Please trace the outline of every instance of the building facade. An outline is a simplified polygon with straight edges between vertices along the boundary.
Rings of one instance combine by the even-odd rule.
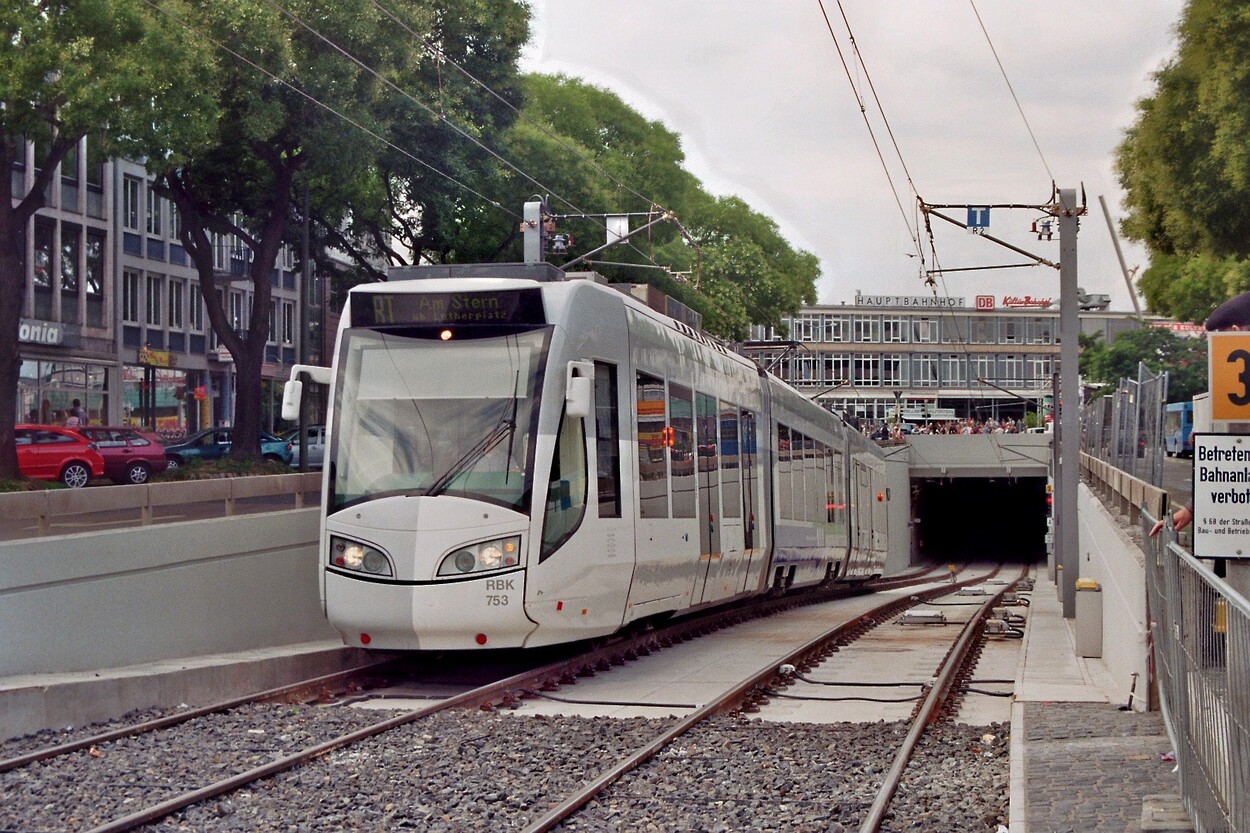
[[[924,421],[950,419],[1023,418],[1026,413],[1050,412],[1060,352],[1057,298],[978,295],[970,305],[963,297],[872,296],[857,294],[853,304],[807,306],[779,327],[756,327],[741,350],[827,408],[852,419]],[[1145,325],[1172,325],[1167,319],[1149,318],[1140,323],[1132,314],[1085,310],[1080,314],[1083,333],[1100,333],[1107,342],[1122,331]]]
[[[26,236],[26,272],[19,346],[22,359],[17,420],[59,423],[75,398],[81,401],[93,423],[144,425],[173,437],[233,421],[234,373],[232,358],[211,330],[197,271],[179,241],[179,219],[175,206],[155,192],[142,163],[97,158],[86,139],[62,163],[45,207],[32,220]],[[294,250],[285,247],[271,276],[272,298],[265,358],[262,425],[278,428],[282,383],[296,361],[325,362],[325,286],[315,275],[305,291]],[[223,305],[236,331],[245,329],[253,308],[253,287],[248,273],[250,250],[231,236],[214,235],[214,268]],[[25,159],[12,170],[14,194],[27,194],[34,177],[34,147],[28,144]]]
[[[74,399],[78,399],[94,421],[103,419],[117,407],[122,370],[117,355],[113,323],[115,282],[112,245],[112,193],[108,162],[98,157],[84,140],[64,158],[46,193],[47,207],[38,212],[26,229],[24,254],[25,274],[19,335],[20,371],[16,418],[20,421],[62,422]],[[10,173],[14,195],[28,194],[37,173],[34,143],[27,143],[24,156],[12,166]]]

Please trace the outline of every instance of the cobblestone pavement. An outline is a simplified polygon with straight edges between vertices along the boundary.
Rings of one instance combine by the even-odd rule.
[[[1172,748],[1160,713],[1120,712],[1116,706],[1090,703],[1026,703],[1024,708],[1027,820],[1029,833],[1092,833],[1099,831],[1134,833],[1141,830],[1142,797],[1154,794],[1179,794],[1179,783],[1173,771],[1175,764],[1162,758]]]

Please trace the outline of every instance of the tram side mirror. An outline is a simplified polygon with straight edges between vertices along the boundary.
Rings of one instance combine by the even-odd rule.
[[[283,419],[289,421],[298,421],[302,396],[303,382],[296,380],[292,380],[287,382],[284,388],[281,413]]]
[[[566,385],[566,414],[571,417],[582,418],[589,416],[592,411],[592,390],[594,370],[593,364],[589,362],[570,361],[567,368]]]
[[[329,385],[332,377],[332,369],[328,367],[300,364],[296,364],[291,368],[290,377],[284,388],[281,412],[282,418],[289,421],[297,421],[299,417],[300,406],[302,398],[303,383],[299,377],[306,376],[310,382],[323,385]]]

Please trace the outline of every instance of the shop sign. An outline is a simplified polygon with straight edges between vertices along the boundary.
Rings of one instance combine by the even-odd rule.
[[[226,346],[220,346],[209,352],[209,357],[216,361],[224,363],[232,363],[234,358]]]
[[[856,306],[886,307],[931,308],[962,308],[966,306],[966,300],[961,297],[905,296],[863,295],[857,294],[855,298]]]
[[[168,351],[164,351],[154,350],[146,346],[139,348],[138,358],[139,364],[147,366],[158,367],[174,367],[176,364],[176,357]]]
[[[1004,296],[1002,302],[1002,306],[1006,308],[1043,309],[1053,306],[1053,298],[1035,298],[1029,295],[1024,296]]]
[[[19,324],[19,342],[38,344],[48,346],[58,346],[66,344],[67,330],[66,326],[61,323],[22,318]]]

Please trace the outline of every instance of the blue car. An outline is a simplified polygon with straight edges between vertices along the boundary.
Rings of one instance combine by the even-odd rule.
[[[165,446],[165,455],[171,469],[193,461],[221,459],[230,452],[233,428],[206,428],[182,442]],[[260,431],[261,452],[264,459],[282,463],[289,464],[291,459],[291,451],[287,442],[264,431]]]

